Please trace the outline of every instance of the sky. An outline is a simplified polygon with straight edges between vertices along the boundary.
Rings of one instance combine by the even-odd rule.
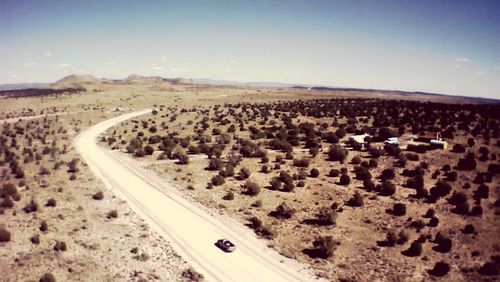
[[[83,0],[78,1],[56,0],[0,0],[0,84],[17,83],[53,82],[69,74],[91,74],[98,77],[123,78],[131,74],[171,77],[222,79],[250,82],[282,82],[332,86],[433,92],[454,95],[500,98],[500,0],[449,0],[389,1],[385,0],[305,1],[245,1],[199,0],[195,1]]]

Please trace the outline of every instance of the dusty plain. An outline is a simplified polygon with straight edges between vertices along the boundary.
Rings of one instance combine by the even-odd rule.
[[[100,140],[101,145],[133,158],[143,166],[171,182],[189,199],[216,212],[230,216],[251,228],[279,253],[311,266],[317,276],[333,281],[423,281],[432,280],[455,281],[493,281],[498,279],[500,247],[499,232],[500,222],[498,161],[500,157],[498,133],[500,103],[457,97],[379,92],[325,91],[285,88],[250,88],[198,85],[136,79],[133,83],[103,83],[77,93],[32,97],[0,98],[0,125],[2,129],[0,159],[0,228],[10,233],[10,239],[0,243],[0,281],[36,281],[49,272],[59,281],[178,281],[200,279],[195,270],[121,201],[105,188],[80,159],[73,147],[73,140],[79,132],[96,123],[118,115],[147,108],[155,109],[155,113],[125,122],[107,131]],[[450,126],[455,128],[447,148],[415,153],[403,148],[396,156],[384,152],[377,157],[364,145],[358,149],[348,146],[344,161],[331,160],[330,145],[342,145],[357,131],[375,130],[373,135],[382,135],[379,128],[386,127],[403,142],[418,132],[412,132],[412,124],[419,123],[429,134],[444,131],[442,119],[428,124],[428,116],[418,115],[426,110],[441,116],[454,116]],[[388,196],[383,187],[367,189],[362,178],[355,176],[364,161],[377,163],[367,167],[375,186],[390,180],[396,191]],[[357,105],[366,102],[388,101],[390,117],[378,126],[381,109],[367,107],[368,111],[358,115]],[[272,142],[284,128],[290,142],[292,131],[297,132],[296,143],[288,150],[272,148]],[[396,125],[392,115],[396,104],[412,109],[413,120]],[[420,171],[427,196],[415,197],[416,189],[407,186],[412,172]],[[470,152],[476,160],[473,169],[464,169],[456,166]],[[341,107],[339,112],[332,113],[322,108],[345,103],[353,103],[352,111]],[[261,153],[244,156],[245,141],[252,142]],[[327,140],[327,133],[349,128],[345,134],[338,133],[336,142]],[[404,204],[405,213],[398,215],[393,211],[394,204]],[[256,195],[249,195],[248,190],[252,184],[261,188]],[[431,191],[439,181],[447,192]],[[48,116],[17,121],[17,117],[47,115]],[[243,167],[250,172],[249,178],[238,176]],[[374,140],[373,148],[384,148],[383,141]],[[133,139],[142,140],[140,146],[128,147]],[[189,161],[185,164],[176,157],[185,153]],[[341,175],[349,175],[349,184],[341,183]],[[292,177],[290,181],[279,176],[283,171]],[[152,148],[151,154],[143,154],[147,145]],[[227,172],[230,162],[235,174]]]

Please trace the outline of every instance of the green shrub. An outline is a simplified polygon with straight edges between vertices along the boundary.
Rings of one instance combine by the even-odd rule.
[[[225,178],[220,175],[214,175],[216,176],[212,177],[211,182],[214,186],[219,186],[225,183]]]
[[[340,178],[339,184],[342,185],[349,185],[350,183],[350,177],[346,174],[342,174]]]
[[[256,183],[252,181],[248,180],[247,180],[244,185],[245,190],[245,194],[249,195],[254,196],[260,193],[261,187]]]
[[[238,175],[239,179],[244,180],[248,178],[251,174],[251,172],[248,168],[244,167],[242,167],[239,172]]]

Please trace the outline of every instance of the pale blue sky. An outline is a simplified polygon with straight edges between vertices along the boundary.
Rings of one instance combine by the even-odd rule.
[[[0,83],[39,82],[52,82],[71,73],[93,74],[100,77],[121,78],[133,73],[171,77],[206,78],[246,81],[265,81],[316,84],[335,86],[436,92],[450,94],[500,98],[500,1],[458,1],[453,0],[431,1],[246,1],[142,1],[122,0],[100,1],[89,0],[75,1],[26,1],[2,0],[0,6]]]

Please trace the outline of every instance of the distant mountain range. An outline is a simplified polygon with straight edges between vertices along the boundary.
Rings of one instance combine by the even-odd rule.
[[[101,89],[110,84],[150,84],[157,83],[180,84],[216,85],[238,87],[267,88],[288,88],[317,91],[328,91],[363,92],[368,93],[379,92],[383,92],[387,94],[412,95],[440,95],[451,96],[445,94],[431,93],[415,91],[388,90],[374,89],[365,89],[342,87],[334,87],[313,85],[301,84],[294,84],[274,82],[244,82],[225,80],[218,80],[203,78],[194,79],[182,78],[165,78],[157,76],[144,76],[133,74],[123,79],[114,79],[100,78],[90,75],[80,75],[72,74],[61,79],[53,83],[34,83],[6,84],[0,85],[0,91],[10,90],[33,89],[80,89],[92,90]],[[453,96],[456,97],[479,99],[495,103],[499,103],[499,100],[487,98],[482,98],[459,96]]]
[[[0,84],[0,90],[18,90],[22,89],[39,88],[48,88],[50,87],[50,83],[20,83],[18,84]]]

